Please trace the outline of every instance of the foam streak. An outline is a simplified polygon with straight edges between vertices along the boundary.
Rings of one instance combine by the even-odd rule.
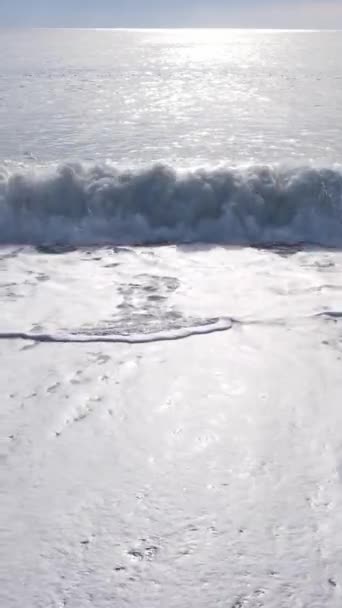
[[[216,322],[206,325],[169,331],[164,333],[142,334],[136,334],[127,336],[118,334],[106,335],[100,335],[96,334],[90,335],[86,335],[70,333],[63,333],[59,332],[53,333],[9,332],[0,332],[0,340],[19,340],[43,343],[62,343],[66,344],[99,343],[143,344],[156,342],[180,340],[198,335],[203,335],[226,331],[232,328],[232,321],[229,319],[221,319]]]

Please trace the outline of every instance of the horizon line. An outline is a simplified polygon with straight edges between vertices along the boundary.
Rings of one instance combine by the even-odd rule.
[[[303,27],[299,28],[293,27],[263,27],[241,26],[161,26],[143,26],[139,27],[119,26],[107,27],[109,26],[90,26],[60,25],[56,26],[50,25],[32,25],[28,26],[18,25],[9,25],[1,26],[0,24],[0,30],[70,30],[128,31],[183,30],[219,30],[223,31],[228,30],[238,30],[261,31],[306,32],[320,32],[324,31],[331,32],[342,32],[342,28],[323,28]]]

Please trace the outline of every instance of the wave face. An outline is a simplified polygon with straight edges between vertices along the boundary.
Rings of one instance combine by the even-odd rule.
[[[6,167],[0,168],[0,244],[9,244],[90,246],[95,245],[136,245],[170,243],[203,243],[241,245],[290,245],[306,243],[328,246],[342,246],[342,170],[334,168],[294,168],[258,166],[245,168],[220,167],[215,169],[177,170],[165,165],[157,165],[141,170],[123,171],[109,165],[96,165],[68,164],[52,169],[11,172]]]

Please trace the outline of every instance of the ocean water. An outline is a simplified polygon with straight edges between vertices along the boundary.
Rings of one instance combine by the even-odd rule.
[[[0,462],[5,477],[0,501],[2,558],[0,596],[3,608],[124,608],[180,608],[217,606],[227,608],[339,608],[342,600],[342,444],[341,439],[342,247],[342,32],[319,31],[179,30],[0,30],[0,384],[2,407]]]
[[[305,242],[329,245],[341,245],[341,197],[342,189],[340,121],[342,102],[342,73],[339,60],[342,49],[341,32],[278,32],[213,30],[144,31],[1,30],[0,51],[2,59],[0,113],[1,134],[0,151],[0,242],[7,243],[129,244],[203,242],[235,244],[280,242],[286,244]]]

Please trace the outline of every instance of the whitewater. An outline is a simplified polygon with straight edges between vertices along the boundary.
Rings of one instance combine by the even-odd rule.
[[[49,173],[0,173],[0,243],[32,244],[97,245],[108,243],[119,245],[202,242],[245,245],[278,243],[288,245],[301,243],[340,247],[342,243],[342,169],[336,169],[251,167],[243,169],[218,168],[209,170],[177,171],[170,167],[161,165],[138,171],[119,171],[109,166],[93,166],[88,168],[78,164],[61,166]]]
[[[218,30],[0,30],[0,395],[0,605],[6,608],[124,608],[208,608],[340,608],[342,600],[342,409],[342,143],[340,135],[342,99],[341,32]]]

